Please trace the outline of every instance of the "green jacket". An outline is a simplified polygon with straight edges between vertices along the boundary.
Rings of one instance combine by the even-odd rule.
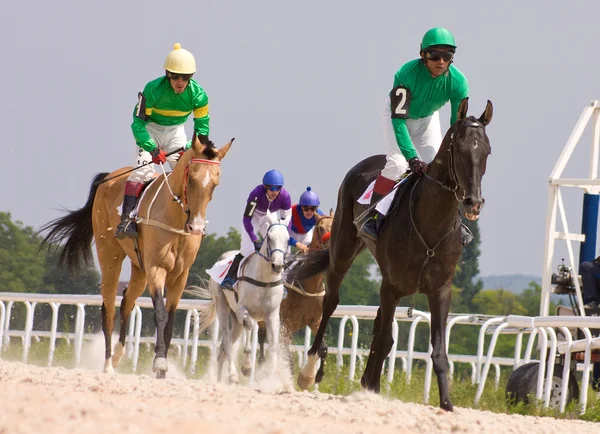
[[[195,80],[191,79],[188,85],[181,94],[176,94],[165,75],[148,83],[143,90],[146,105],[145,109],[146,121],[136,116],[138,105],[136,104],[133,116],[132,131],[137,145],[149,153],[157,147],[146,130],[147,123],[151,122],[163,126],[182,125],[193,111],[194,117],[194,129],[197,135],[209,135],[209,113],[208,98],[204,90]]]
[[[394,79],[394,88],[401,85],[409,89],[412,97],[408,111],[408,119],[418,119],[427,117],[438,111],[449,101],[451,102],[451,126],[455,122],[459,105],[463,98],[468,97],[468,83],[466,78],[459,69],[451,65],[446,73],[437,77],[433,77],[420,58],[404,64],[397,72]],[[406,119],[392,118],[397,143],[404,157],[408,160],[417,156],[415,148],[406,125]]]

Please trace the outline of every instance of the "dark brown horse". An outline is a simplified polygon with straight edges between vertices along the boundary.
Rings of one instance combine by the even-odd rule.
[[[324,284],[324,272],[307,278],[298,282],[283,282],[288,292],[287,296],[282,300],[280,309],[281,325],[281,337],[284,348],[288,348],[288,356],[291,368],[294,368],[289,350],[292,334],[308,325],[313,333],[317,332],[321,320],[323,296],[325,295]],[[317,214],[317,219],[308,251],[315,251],[327,249],[329,245],[330,234],[334,215],[333,209],[330,214],[321,216]],[[259,331],[258,338],[260,349],[258,360],[261,364],[264,360],[264,344],[266,340],[266,330],[264,322],[259,322]],[[324,373],[325,361],[327,354],[327,347],[323,345],[319,352],[321,360],[321,365],[316,377],[316,382],[320,381]]]
[[[433,366],[438,380],[441,408],[452,411],[447,378],[448,362],[445,340],[446,323],[451,299],[451,282],[462,251],[459,215],[459,204],[463,206],[464,215],[471,220],[477,219],[484,203],[481,193],[481,183],[491,149],[485,129],[492,119],[492,104],[488,101],[484,112],[479,119],[467,116],[468,100],[466,97],[460,104],[456,123],[447,132],[427,175],[423,177],[412,175],[401,188],[381,228],[378,242],[359,238],[354,221],[367,208],[356,201],[385,165],[385,156],[379,155],[368,158],[359,163],[348,172],[339,189],[338,200],[328,251],[312,253],[295,271],[295,278],[300,280],[327,269],[327,293],[324,300],[322,320],[309,354],[308,362],[302,369],[298,378],[300,388],[306,388],[314,382],[318,354],[328,322],[339,302],[338,288],[356,256],[368,247],[379,265],[381,272],[380,305],[374,325],[370,355],[360,384],[365,388],[379,393],[382,365],[393,344],[391,327],[396,307],[401,297],[420,292],[427,296],[431,315],[431,337]]]

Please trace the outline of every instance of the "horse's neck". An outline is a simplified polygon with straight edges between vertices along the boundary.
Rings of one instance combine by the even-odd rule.
[[[432,228],[432,232],[438,231],[445,232],[448,228],[455,224],[457,219],[459,202],[455,198],[455,194],[444,189],[436,183],[423,177],[420,181],[422,184],[418,197],[414,198],[413,213],[415,222],[419,222],[418,226],[423,227]]]
[[[173,194],[183,200],[183,181],[186,167],[190,158],[183,156],[177,164],[170,175],[165,180],[161,170],[160,178],[155,183],[155,188],[161,188],[157,195],[155,191],[149,191],[145,198],[149,207],[150,201],[154,200],[151,209],[148,209],[147,217],[153,220],[157,220],[177,228],[182,227],[185,223],[187,216],[178,202],[174,200]]]

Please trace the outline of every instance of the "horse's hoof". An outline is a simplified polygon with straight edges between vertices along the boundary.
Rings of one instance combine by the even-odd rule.
[[[105,360],[105,363],[103,371],[106,374],[113,375],[115,372],[110,358],[109,358]]]
[[[265,357],[261,355],[262,356],[259,356],[257,361],[259,365],[261,365],[265,363]]]
[[[251,373],[251,367],[246,367],[242,366],[241,371],[242,369],[242,374],[247,377],[249,377]]]
[[[239,383],[239,379],[237,374],[235,373],[234,373],[229,376],[229,383],[232,384],[237,384]]]
[[[125,353],[125,349],[123,345],[119,342],[115,345],[114,351],[112,357],[112,364],[113,368],[117,368],[119,364],[121,359]]]
[[[444,410],[449,412],[453,412],[453,404],[449,401],[445,402],[443,402],[440,404],[440,408]]]
[[[168,371],[168,367],[167,360],[165,357],[157,357],[154,359],[152,371],[157,373],[160,371],[164,371],[164,372]]]
[[[315,377],[309,376],[304,375],[301,371],[298,375],[297,382],[298,386],[303,390],[307,390],[310,387],[314,385],[315,381]]]
[[[315,377],[315,381],[316,383],[320,383],[324,377],[324,371],[318,371]]]
[[[166,377],[166,372],[168,371],[160,370],[158,371],[156,371],[156,378],[159,379],[165,379]]]

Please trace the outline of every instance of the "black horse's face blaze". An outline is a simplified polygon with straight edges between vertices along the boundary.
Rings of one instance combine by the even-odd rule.
[[[455,125],[456,129],[452,135],[451,151],[453,155],[453,167],[458,185],[456,194],[463,200],[463,211],[466,218],[470,220],[477,220],[485,202],[482,193],[482,178],[486,170],[487,159],[491,152],[491,147],[484,128],[491,121],[492,113],[492,104],[488,101],[486,109],[480,118],[470,117],[463,117],[466,112],[466,102],[464,111]]]

